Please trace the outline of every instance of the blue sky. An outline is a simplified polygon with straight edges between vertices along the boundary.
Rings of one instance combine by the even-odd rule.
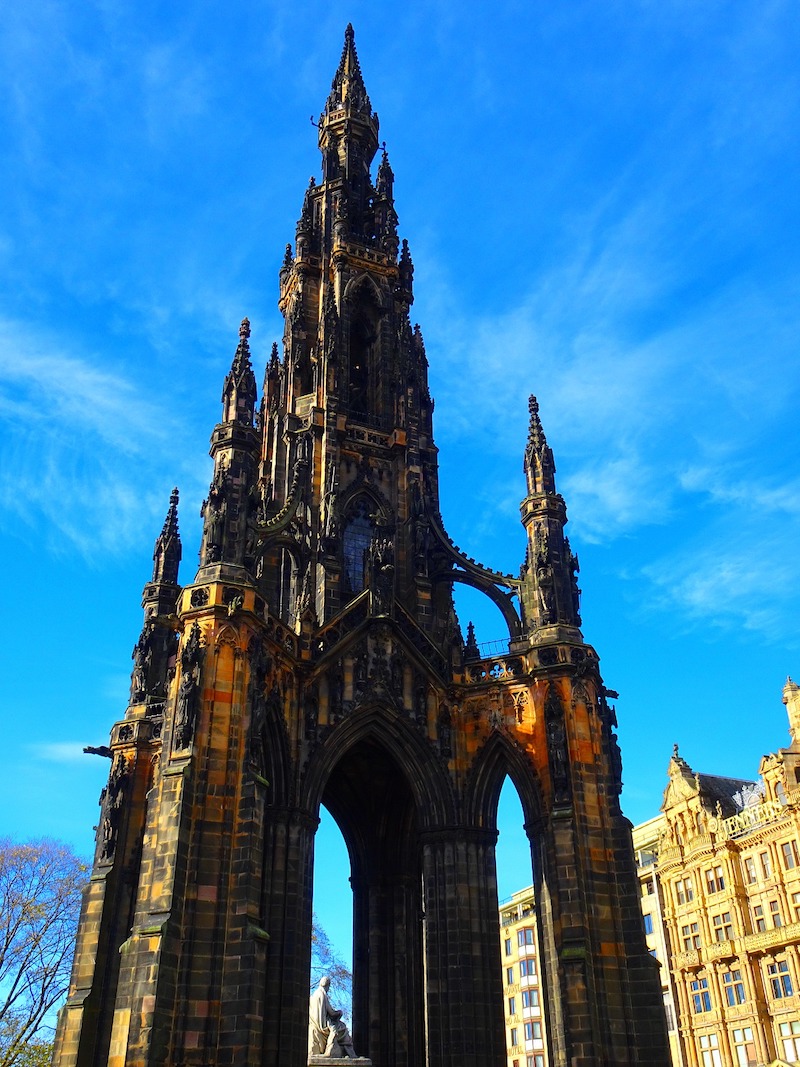
[[[319,156],[310,117],[322,109],[349,20],[395,173],[397,209],[416,264],[414,318],[421,323],[430,359],[445,522],[451,535],[469,554],[499,569],[517,570],[525,549],[519,517],[528,392],[537,394],[582,568],[584,634],[598,648],[607,685],[618,690],[627,815],[636,823],[657,812],[673,741],[696,770],[754,777],[761,754],[789,743],[780,692],[787,673],[800,674],[796,605],[800,565],[798,164],[800,160],[800,48],[796,5],[789,2],[586,0],[559,5],[501,0],[489,4],[200,2],[168,8],[153,2],[29,0],[0,9],[0,382],[4,667],[0,833],[59,836],[87,853],[107,763],[80,754],[84,743],[103,744],[126,701],[131,649],[141,626],[139,599],[173,484],[180,486],[184,582],[193,575],[200,534],[199,507],[211,476],[207,447],[242,316],[250,316],[257,377],[281,326],[276,304],[278,269]],[[479,641],[502,636],[501,618],[464,602],[461,619],[476,616]],[[504,860],[500,892],[506,896],[530,877],[517,853]]]

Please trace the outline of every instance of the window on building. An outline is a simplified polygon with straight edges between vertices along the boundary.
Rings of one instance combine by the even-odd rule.
[[[512,1046],[518,1045],[518,1028],[512,1027],[510,1031],[510,1042]]]
[[[791,1020],[779,1023],[779,1030],[782,1046],[783,1044],[783,1058],[790,1063],[800,1061],[800,1021],[796,1020]]]
[[[512,996],[508,998],[508,1014],[512,1015],[516,1013],[516,1007],[515,998],[516,997]]]
[[[771,862],[768,850],[763,852],[759,853],[759,857],[763,878],[767,879],[771,877]]]
[[[762,932],[766,930],[766,920],[764,917],[763,905],[757,905],[753,907],[754,927],[757,932]]]
[[[684,951],[689,951],[700,948],[701,942],[699,931],[698,923],[685,924],[681,927]]]
[[[369,504],[363,497],[358,500],[347,521],[342,537],[345,573],[350,593],[360,593],[364,588],[365,557],[371,542],[373,530],[373,523]]]
[[[723,972],[722,978],[724,992],[728,1006],[733,1007],[744,1003],[746,998],[740,969]]]
[[[756,867],[754,858],[750,857],[745,857],[744,864],[745,880],[747,884],[754,884],[757,880]]]
[[[767,970],[771,990],[773,998],[777,999],[792,996],[793,992],[793,988],[791,978],[787,961],[777,961],[767,966]]]
[[[722,1067],[722,1061],[719,1049],[719,1042],[717,1034],[709,1034],[700,1036],[699,1043],[702,1067]]]
[[[526,1022],[524,1025],[524,1032],[525,1040],[533,1040],[533,1024],[530,1022]]]
[[[540,1053],[536,1053],[527,1057],[526,1067],[544,1067],[544,1055]]]
[[[534,930],[531,928],[523,928],[518,931],[517,935],[519,947],[530,946],[534,945]]]
[[[782,925],[782,919],[780,911],[779,900],[773,900],[769,902],[770,914],[774,928],[780,928]]]
[[[644,897],[654,894],[655,890],[654,880],[651,878],[646,878],[641,884],[641,895]]]
[[[709,894],[713,894],[722,891],[725,887],[725,882],[722,865],[717,865],[706,870],[705,874],[707,886]]]
[[[785,842],[781,845],[782,850],[784,867],[788,870],[796,867],[800,865],[800,854],[798,854],[798,844],[793,838],[791,841]]]
[[[526,1022],[524,1025],[525,1040],[541,1040],[542,1036],[542,1022],[534,1021],[532,1022]]]
[[[736,1058],[736,1063],[737,1067],[755,1067],[757,1061],[752,1028],[748,1027],[737,1029],[733,1029],[732,1033],[734,1054]]]
[[[668,1031],[673,1032],[676,1028],[674,1008],[671,1002],[664,1001],[664,1006]]]
[[[794,916],[794,922],[800,921],[800,892],[796,892],[791,895],[792,907]]]
[[[711,1002],[707,978],[699,978],[691,981],[690,985],[694,1013],[701,1013],[711,1011]]]
[[[651,913],[648,913],[643,916],[644,924],[644,930],[646,934],[653,934],[653,917]]]
[[[733,928],[732,924],[731,913],[728,911],[712,916],[712,921],[715,940],[719,942],[731,939],[733,935]]]
[[[535,989],[522,991],[522,1004],[523,1008],[538,1008],[540,1003],[540,998],[539,991]]]
[[[691,877],[686,877],[677,881],[676,886],[676,891],[677,903],[680,905],[692,901],[694,896],[693,885]]]
[[[512,952],[512,944],[511,939],[505,939],[504,944],[504,950],[506,956],[510,956]]]
[[[521,959],[519,964],[520,968],[520,976],[535,976],[537,972],[536,969],[536,962],[534,958]]]
[[[506,981],[508,985],[514,984],[514,969],[512,965],[506,969]]]

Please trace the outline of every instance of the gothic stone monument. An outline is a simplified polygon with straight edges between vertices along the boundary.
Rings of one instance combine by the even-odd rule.
[[[307,187],[295,236],[280,268],[281,350],[274,344],[258,399],[245,319],[223,392],[222,417],[210,438],[214,472],[206,502],[199,570],[182,588],[176,492],[156,544],[153,578],[143,589],[144,625],[136,646],[129,706],[110,734],[111,768],[103,798],[93,873],[84,901],[69,999],[60,1016],[55,1057],[57,1067],[155,1067],[159,1065],[302,1067],[307,1057],[314,836],[322,803],[338,821],[351,857],[354,910],[354,1044],[379,1067],[501,1067],[505,1062],[495,860],[497,796],[508,774],[522,799],[540,917],[551,1064],[557,1067],[669,1063],[656,966],[645,946],[628,821],[619,812],[620,756],[596,653],[579,631],[577,561],[563,533],[567,515],[534,398],[523,462],[528,491],[520,509],[529,544],[519,575],[502,574],[467,557],[448,537],[439,511],[437,459],[423,338],[411,321],[413,266],[407,243],[398,241],[391,166],[384,150],[372,180],[379,130],[348,26],[342,57],[319,123],[322,180]],[[453,582],[467,583],[493,599],[509,626],[509,653],[483,659],[470,630],[465,643],[452,605]]]

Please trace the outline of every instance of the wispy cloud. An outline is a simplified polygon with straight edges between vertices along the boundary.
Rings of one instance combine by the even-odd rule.
[[[98,553],[123,549],[137,538],[143,518],[148,523],[165,508],[164,489],[159,492],[158,483],[170,481],[170,473],[163,470],[172,440],[181,437],[182,427],[173,412],[147,397],[139,386],[122,373],[99,368],[100,360],[66,351],[64,346],[17,323],[2,320],[0,324],[0,411],[8,444],[0,462],[0,485],[5,525],[20,521],[33,526],[44,518],[52,549],[64,538],[91,558]]]

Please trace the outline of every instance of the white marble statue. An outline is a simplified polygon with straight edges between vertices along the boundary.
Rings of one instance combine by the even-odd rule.
[[[328,996],[330,981],[329,976],[323,976],[319,982],[318,988],[311,994],[309,1016],[309,1056],[323,1056],[331,1058],[357,1058],[354,1050],[351,1036],[347,1027],[342,1020],[342,1012],[333,1007]]]

